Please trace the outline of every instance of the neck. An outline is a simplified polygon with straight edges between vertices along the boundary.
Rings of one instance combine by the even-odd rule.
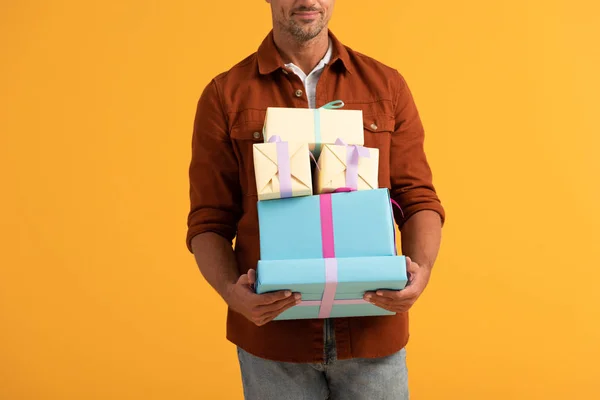
[[[273,31],[274,42],[285,64],[286,63],[292,63],[300,68],[305,74],[309,74],[326,54],[329,46],[328,29],[324,28],[315,38],[305,42],[299,42],[290,34],[274,28]]]

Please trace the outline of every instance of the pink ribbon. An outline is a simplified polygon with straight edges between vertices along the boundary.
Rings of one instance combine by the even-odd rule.
[[[325,263],[325,286],[322,299],[320,302],[319,318],[327,318],[331,315],[331,311],[333,307],[337,287],[338,275],[338,265],[335,256],[335,246],[333,222],[333,215],[331,194],[324,194],[319,196],[320,206],[321,225],[322,247],[322,252]]]
[[[323,257],[325,260],[325,287],[322,300],[311,300],[301,301],[299,306],[316,306],[320,305],[319,312],[319,318],[329,318],[334,304],[346,305],[355,304],[369,304],[364,299],[347,300],[335,300],[335,293],[337,289],[338,277],[338,265],[335,256],[335,242],[333,228],[333,207],[331,203],[331,194],[324,194],[319,195],[321,218],[321,240],[323,251]]]
[[[404,214],[401,207],[400,206],[396,201],[390,198],[392,204],[397,207],[400,211],[402,215],[402,218],[404,218]],[[394,244],[394,255],[397,255],[396,240],[396,232],[395,227],[393,232]],[[393,216],[392,214],[392,218],[393,220]]]
[[[335,143],[335,145],[341,145],[347,147],[346,174],[346,185],[351,189],[357,190],[358,182],[358,166],[360,157],[370,158],[370,153],[368,149],[362,146],[356,145],[347,145],[342,139],[338,138]]]
[[[369,304],[363,299],[339,300],[335,300],[338,280],[338,264],[335,255],[335,244],[334,237],[333,218],[331,194],[321,194],[320,199],[321,229],[322,235],[322,251],[325,262],[325,285],[322,300],[308,301],[301,301],[300,306],[320,306],[318,318],[329,318],[334,305],[344,305]]]
[[[363,299],[349,299],[347,300],[335,300],[333,301],[333,305],[350,305],[371,304]],[[322,300],[307,300],[305,301],[301,301],[301,303],[297,305],[299,306],[318,306],[322,304]],[[318,318],[321,318],[320,314]],[[326,318],[329,316],[325,317]]]
[[[396,206],[399,210],[401,213],[403,220],[405,217],[403,211],[401,207],[395,200],[391,199],[392,204]]]
[[[323,258],[335,258],[335,248],[334,235],[333,220],[332,199],[331,194],[323,194],[319,195],[320,205],[321,233],[322,231],[322,248]]]
[[[325,285],[322,300],[315,300],[301,301],[298,306],[320,306],[318,318],[329,318],[334,305],[349,305],[370,304],[363,299],[335,300],[338,280],[338,264],[335,255],[335,245],[333,219],[332,201],[331,194],[319,194],[320,206],[322,246],[322,252],[325,263]],[[340,188],[335,192],[349,192],[354,191],[357,189],[345,188]],[[398,204],[392,198],[391,202],[403,211]]]
[[[282,141],[280,136],[274,135],[269,138],[268,143],[276,143],[277,160],[278,172],[280,184],[280,194],[281,198],[285,198],[292,197],[292,185],[290,161],[288,143]]]

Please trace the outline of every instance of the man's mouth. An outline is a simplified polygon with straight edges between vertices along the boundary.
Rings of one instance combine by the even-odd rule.
[[[303,18],[310,19],[317,17],[320,15],[320,11],[315,11],[311,10],[309,11],[297,11],[293,12],[293,15],[297,15]]]

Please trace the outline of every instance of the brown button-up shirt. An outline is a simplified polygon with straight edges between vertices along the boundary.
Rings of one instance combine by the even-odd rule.
[[[267,107],[308,107],[307,94],[297,95],[304,87],[298,76],[286,70],[270,32],[256,52],[212,80],[204,90],[198,103],[192,140],[192,157],[189,170],[191,207],[188,219],[187,246],[191,253],[191,239],[202,232],[214,232],[231,241],[235,238],[235,252],[240,274],[256,267],[259,259],[259,230],[257,214],[257,191],[254,172],[252,144],[263,142],[262,131]],[[379,188],[390,188],[392,198],[400,204],[404,217],[396,210],[394,217],[399,227],[416,212],[427,209],[439,212],[443,222],[445,215],[432,183],[432,175],[423,149],[424,132],[415,104],[405,81],[396,70],[346,47],[331,33],[333,53],[318,82],[316,92],[316,108],[334,100],[343,100],[345,109],[363,110],[365,147],[379,148]],[[269,359],[292,362],[322,362],[324,355],[323,320],[301,320],[273,321],[260,327],[230,309],[227,320],[227,338],[234,344],[255,355]],[[402,349],[408,341],[408,315],[404,313],[393,316],[340,318],[333,319],[339,359],[386,356]]]

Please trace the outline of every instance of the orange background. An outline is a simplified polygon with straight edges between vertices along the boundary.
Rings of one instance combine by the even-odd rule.
[[[224,339],[225,306],[202,278],[184,244],[188,206],[187,170],[190,154],[192,120],[197,99],[208,80],[255,50],[270,28],[270,11],[264,1],[32,1],[3,1],[0,7],[0,106],[2,210],[0,292],[0,399],[241,399],[241,385],[234,347]],[[600,320],[599,179],[600,123],[597,118],[600,90],[599,7],[595,1],[449,1],[339,0],[331,28],[344,43],[399,69],[411,85],[427,131],[426,147],[439,193],[449,214],[442,247],[430,286],[413,310],[408,362],[412,399],[599,399]]]

